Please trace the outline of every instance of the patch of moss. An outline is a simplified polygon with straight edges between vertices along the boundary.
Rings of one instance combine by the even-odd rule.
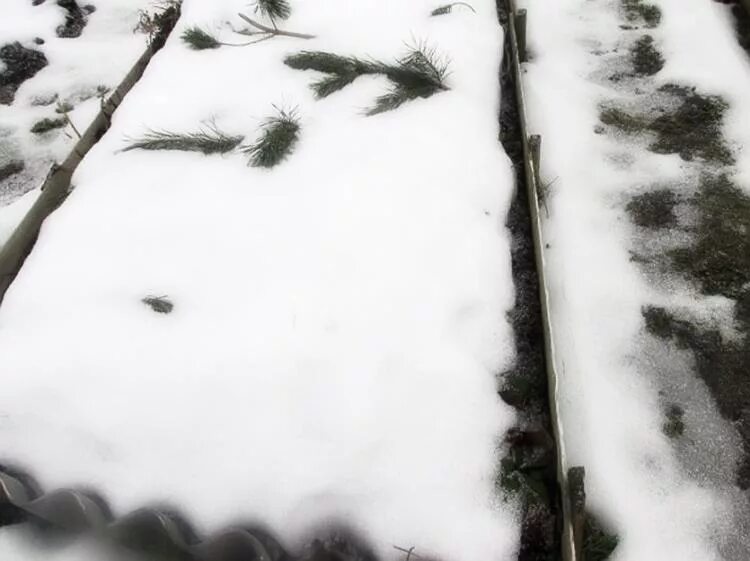
[[[670,94],[682,100],[676,109],[657,118],[648,125],[649,130],[657,134],[657,140],[649,147],[654,153],[665,154],[679,154],[682,159],[689,161],[698,158],[724,164],[731,164],[734,160],[731,152],[724,140],[722,133],[722,123],[728,105],[720,96],[705,96],[696,92],[694,88],[685,88],[673,85],[667,85],[659,89],[660,92]]]
[[[635,224],[641,227],[654,229],[672,227],[676,225],[677,221],[674,210],[678,200],[674,192],[667,189],[660,189],[637,195],[630,200],[626,206],[626,210]]]
[[[629,134],[641,132],[647,128],[648,124],[643,118],[631,114],[618,108],[613,108],[605,108],[600,111],[599,118],[602,123]]]
[[[671,439],[675,439],[683,435],[685,430],[684,417],[684,412],[683,408],[676,404],[671,404],[667,409],[665,413],[666,420],[662,426],[662,430],[665,435]]]
[[[633,22],[642,21],[649,28],[655,28],[661,23],[662,13],[659,7],[653,4],[646,3],[642,0],[622,0],[621,4],[625,12],[625,15],[628,21]]]
[[[720,175],[703,175],[699,190],[690,202],[699,211],[699,218],[693,232],[695,240],[692,245],[672,251],[670,255],[674,268],[697,283],[703,293],[711,295],[722,295],[736,300],[750,284],[750,198],[735,185],[730,180],[724,173]]]
[[[607,561],[616,548],[619,542],[619,537],[606,531],[603,525],[589,512],[587,512],[584,532],[583,557],[583,561]]]
[[[25,166],[24,162],[20,160],[13,160],[3,166],[0,166],[0,182],[10,177],[19,173],[24,170]]]
[[[645,35],[638,39],[630,51],[631,61],[636,75],[641,76],[652,76],[659,72],[663,67],[665,62],[660,52],[654,46],[654,38],[650,35]]]
[[[750,419],[747,414],[747,405],[750,401],[750,315],[750,287],[737,300],[736,319],[743,337],[739,340],[727,341],[718,330],[708,329],[677,317],[671,312],[662,307],[648,306],[642,309],[647,331],[658,338],[672,342],[678,348],[691,351],[695,360],[697,373],[706,384],[714,398],[722,416],[733,424],[737,429],[743,442],[743,454],[737,469],[736,484],[742,489],[750,489]]]
[[[35,134],[42,134],[50,131],[56,129],[64,127],[66,124],[66,119],[63,118],[53,119],[46,118],[36,122],[31,128],[31,132]]]

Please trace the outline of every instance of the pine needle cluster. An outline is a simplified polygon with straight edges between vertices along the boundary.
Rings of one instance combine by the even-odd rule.
[[[222,44],[213,36],[198,26],[194,26],[185,30],[181,36],[181,39],[191,48],[195,50],[218,49]]]
[[[244,136],[231,136],[224,133],[217,128],[214,123],[194,133],[177,133],[159,130],[151,130],[139,139],[134,140],[122,151],[128,151],[136,149],[151,150],[173,150],[199,152],[207,155],[230,152],[239,146],[244,139]]]
[[[420,98],[427,98],[439,92],[449,89],[445,83],[448,65],[438,57],[435,51],[422,43],[409,48],[408,53],[394,63],[389,64],[373,60],[365,60],[317,51],[304,51],[287,57],[284,62],[289,67],[300,70],[313,70],[327,74],[310,86],[318,98],[324,98],[342,89],[362,75],[385,75],[393,84],[391,90],[377,99],[375,105],[366,111],[367,116],[395,109],[408,101]]]
[[[174,308],[174,304],[169,300],[167,296],[147,296],[140,301],[145,304],[149,306],[154,312],[163,314],[167,314],[171,313]]]
[[[267,18],[273,22],[276,20],[285,20],[289,18],[291,14],[291,8],[287,0],[256,0],[255,7],[255,12]]]
[[[469,8],[472,12],[476,13],[476,11],[470,4],[463,2],[456,2],[444,5],[439,7],[435,9],[431,12],[431,16],[437,16],[450,14],[456,6],[463,6]]]
[[[293,150],[299,138],[300,126],[296,108],[288,111],[274,106],[277,112],[274,116],[264,121],[260,138],[254,143],[242,148],[243,152],[249,157],[249,165],[256,167],[271,168],[277,165],[287,157]]]

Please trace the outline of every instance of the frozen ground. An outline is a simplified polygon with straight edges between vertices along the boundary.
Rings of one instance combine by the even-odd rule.
[[[528,9],[531,58],[525,79],[532,131],[543,134],[542,179],[547,188],[545,231],[555,336],[560,355],[563,417],[570,465],[586,466],[588,507],[620,541],[611,561],[748,559],[747,492],[741,492],[744,416],[728,416],[727,396],[715,391],[705,373],[713,367],[719,378],[729,356],[741,361],[748,336],[741,324],[742,288],[733,299],[731,290],[713,290],[711,274],[694,283],[688,263],[681,272],[669,267],[673,249],[694,257],[702,242],[700,226],[708,211],[695,202],[713,177],[727,177],[737,188],[737,201],[750,194],[750,66],[736,39],[725,6],[701,0],[622,1],[526,0],[519,3]],[[656,217],[635,214],[628,204],[644,194],[670,190],[679,202]],[[679,337],[696,339],[708,332],[721,350],[710,365]],[[683,334],[654,336],[658,330],[645,310],[660,307],[676,315],[669,328],[683,330]],[[675,146],[669,146],[656,129],[674,114],[685,127]],[[734,279],[747,278],[740,261],[725,265],[724,273]],[[739,368],[733,402],[743,404],[746,384]],[[658,89],[667,84],[697,88],[698,98],[679,90]],[[685,98],[701,108],[694,113],[678,113]],[[742,247],[741,215],[731,248]],[[727,220],[734,220],[731,209],[725,209]],[[675,225],[667,227],[673,211]]]
[[[264,521],[293,547],[324,523],[343,520],[367,537],[384,558],[398,557],[394,544],[448,560],[513,559],[520,529],[510,505],[499,503],[494,487],[503,434],[513,424],[513,412],[498,399],[496,375],[513,360],[512,339],[505,315],[513,303],[508,234],[504,225],[512,188],[511,167],[497,140],[498,78],[502,40],[492,0],[473,1],[474,8],[431,19],[432,1],[386,0],[293,2],[294,13],[284,27],[318,35],[312,42],[282,37],[244,48],[192,51],[178,39],[182,30],[200,23],[226,42],[238,42],[226,23],[241,24],[235,13],[248,10],[245,0],[186,0],[178,29],[116,114],[110,131],[85,159],[74,178],[75,192],[44,226],[39,242],[7,295],[0,311],[0,370],[4,375],[0,406],[0,448],[5,456],[32,469],[46,488],[86,483],[104,492],[118,514],[153,501],[175,505],[207,532],[237,520]],[[450,61],[449,91],[408,103],[394,111],[367,118],[362,111],[390,87],[384,78],[366,77],[322,101],[315,100],[309,87],[316,74],[285,67],[284,56],[306,49],[392,60],[421,39]],[[250,168],[241,154],[214,156],[180,152],[120,151],[149,128],[192,132],[210,120],[227,132],[253,138],[274,104],[298,108],[302,129],[297,149],[272,171]],[[175,305],[172,314],[158,315],[140,301],[148,295],[168,297]]]

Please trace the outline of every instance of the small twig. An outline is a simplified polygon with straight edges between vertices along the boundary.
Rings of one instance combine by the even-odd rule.
[[[258,29],[262,32],[275,36],[279,35],[305,39],[312,39],[316,37],[315,35],[286,31],[276,28],[274,22],[274,27],[269,27],[262,24],[239,12],[238,16],[252,26]]]
[[[444,15],[452,12],[453,7],[458,6],[463,6],[469,8],[474,14],[477,11],[469,4],[465,2],[452,2],[454,3],[447,4],[434,9],[431,13],[432,16]]]
[[[413,546],[407,550],[407,549],[394,545],[393,547],[397,550],[407,554],[405,561],[409,561],[412,556],[417,559],[421,559],[421,556],[418,555],[412,552],[414,552],[415,547]]]
[[[67,123],[72,129],[74,133],[75,133],[79,140],[83,138],[81,134],[70,118],[69,114],[66,108],[63,104],[58,104],[58,110],[63,116]]]

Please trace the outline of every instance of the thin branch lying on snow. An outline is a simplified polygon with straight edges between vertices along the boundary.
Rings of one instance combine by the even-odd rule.
[[[435,50],[427,47],[423,42],[409,48],[408,53],[393,64],[362,60],[355,57],[347,57],[325,52],[313,51],[304,51],[286,58],[284,63],[292,68],[300,70],[314,70],[328,75],[310,85],[318,98],[323,98],[344,88],[360,76],[376,74],[385,75],[393,84],[392,90],[376,99],[375,105],[365,112],[369,116],[398,108],[405,102],[419,98],[427,98],[439,92],[448,90],[445,80],[449,65],[438,57]]]
[[[452,2],[454,3],[444,5],[439,7],[435,9],[431,12],[431,16],[436,16],[448,14],[452,12],[454,7],[463,6],[469,8],[472,12],[476,13],[476,10],[469,4],[465,2]]]
[[[256,29],[256,31],[248,30],[236,30],[235,32],[243,35],[252,36],[258,36],[264,39],[269,39],[278,36],[285,36],[303,39],[312,39],[316,37],[315,35],[301,33],[282,30],[277,28],[273,22],[273,27],[269,27],[260,23],[245,15],[246,14],[238,13],[239,17]]]
[[[171,150],[199,152],[206,154],[227,153],[238,147],[245,138],[241,136],[231,136],[220,131],[213,123],[195,133],[178,133],[156,130],[151,130],[139,139],[133,141],[122,151],[128,151],[136,149],[151,150]]]
[[[300,126],[296,109],[286,110],[274,106],[277,114],[262,123],[262,134],[256,142],[241,149],[249,158],[249,166],[271,168],[277,165],[292,152],[299,137]]]
[[[61,102],[58,102],[56,109],[56,112],[62,115],[67,125],[69,125],[79,140],[82,138],[82,135],[71,119],[69,115],[69,111],[72,110],[72,106],[69,104]]]
[[[222,46],[242,47],[253,44],[258,41],[254,41],[243,43],[229,43],[221,42],[208,32],[198,26],[192,26],[184,31],[181,38],[191,49],[196,50],[216,49]]]

